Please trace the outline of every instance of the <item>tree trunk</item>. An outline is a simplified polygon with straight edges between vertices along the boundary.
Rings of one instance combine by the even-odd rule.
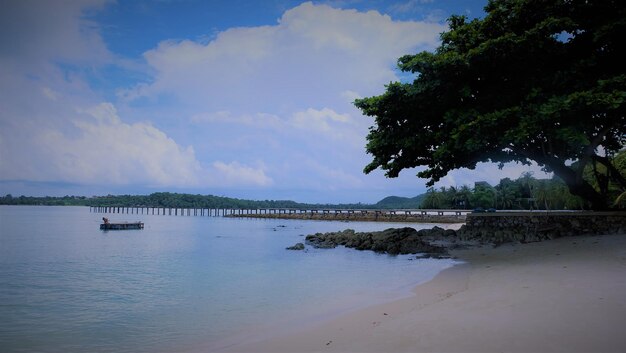
[[[544,158],[546,159],[537,162],[542,162],[546,165],[551,168],[553,172],[565,182],[571,194],[580,197],[589,203],[592,210],[605,210],[609,209],[607,196],[598,192],[587,182],[583,179],[578,177],[573,169],[564,165],[564,163],[554,158]]]
[[[622,189],[626,189],[626,180],[625,176],[621,175],[621,173],[611,162],[607,157],[605,157],[594,155],[593,158],[597,161],[604,165],[606,167],[610,174],[612,179],[619,184]]]
[[[590,206],[592,210],[605,210],[609,209],[608,203],[608,199],[606,197],[599,193],[590,185],[587,182],[583,181],[583,183],[567,184],[571,194],[578,196],[589,202]]]

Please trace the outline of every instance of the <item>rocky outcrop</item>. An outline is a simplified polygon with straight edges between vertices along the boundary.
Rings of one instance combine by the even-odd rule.
[[[332,248],[339,246],[391,254],[405,254],[424,253],[431,257],[439,257],[449,249],[464,248],[485,244],[497,245],[510,242],[536,242],[566,236],[585,235],[626,234],[626,212],[521,212],[509,213],[499,212],[491,214],[476,214],[468,215],[466,224],[456,231],[437,227],[417,231],[412,228],[392,228],[379,232],[356,232],[350,229],[338,232],[322,233],[306,236],[306,243],[316,248]]]
[[[454,231],[449,232],[438,227],[417,231],[412,228],[407,227],[403,228],[392,228],[378,232],[356,232],[351,229],[338,232],[322,233],[306,236],[306,243],[316,248],[333,248],[337,246],[343,246],[360,250],[371,250],[376,252],[392,254],[412,254],[417,253],[440,254],[445,252],[444,246],[433,245],[422,238],[425,237],[443,237],[453,235]]]
[[[286,248],[286,250],[296,250],[298,251],[303,250],[305,249],[305,245],[302,243],[298,243],[294,245]]]

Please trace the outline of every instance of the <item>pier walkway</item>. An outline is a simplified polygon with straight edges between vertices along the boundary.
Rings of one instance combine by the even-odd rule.
[[[463,222],[467,214],[473,212],[469,210],[447,209],[310,209],[270,208],[245,209],[223,208],[184,208],[139,206],[133,207],[109,206],[90,206],[90,212],[103,213],[134,214],[180,216],[236,217],[257,218],[300,219],[334,220],[377,221],[399,221],[422,222]]]

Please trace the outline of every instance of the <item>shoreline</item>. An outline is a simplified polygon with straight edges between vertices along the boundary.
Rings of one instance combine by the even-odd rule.
[[[229,352],[233,349],[238,350],[242,343],[254,347],[254,344],[272,339],[277,339],[286,335],[297,334],[318,327],[334,320],[372,307],[413,297],[415,287],[430,281],[444,271],[453,267],[460,262],[449,258],[435,260],[411,255],[398,255],[393,261],[401,261],[414,269],[417,262],[425,261],[425,266],[419,265],[418,277],[409,277],[407,282],[395,282],[390,286],[377,281],[369,281],[370,289],[362,288],[358,291],[352,291],[346,295],[330,297],[314,306],[310,306],[311,302],[303,302],[302,310],[284,312],[276,311],[268,317],[267,322],[232,333],[225,335],[222,339],[211,342],[203,342],[186,351],[191,353],[210,352]],[[356,253],[360,253],[364,251],[346,248],[346,250]],[[389,257],[383,254],[378,254],[376,256]],[[253,347],[251,352],[256,352]],[[373,282],[376,286],[372,287]]]
[[[626,351],[626,342],[622,330],[626,322],[626,235],[577,236],[526,244],[508,244],[495,248],[481,247],[464,250],[451,250],[450,254],[466,263],[443,270],[433,279],[414,288],[414,296],[352,312],[313,327],[283,335],[279,332],[272,338],[258,342],[248,342],[225,348],[223,352],[491,352],[501,351],[522,352],[607,352]]]
[[[306,220],[360,222],[415,223],[459,224],[466,223],[466,216],[449,215],[415,214],[397,214],[387,213],[383,214],[373,213],[362,214],[352,213],[268,213],[266,214],[258,213],[252,214],[230,214],[223,217],[230,218],[248,218],[271,219],[289,219]]]

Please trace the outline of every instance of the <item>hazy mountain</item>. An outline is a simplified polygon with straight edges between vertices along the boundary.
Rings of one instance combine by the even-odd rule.
[[[392,209],[392,208],[403,209],[401,208],[408,209],[419,208],[426,194],[421,194],[412,198],[395,196],[390,196],[385,198],[381,200],[375,204],[375,208]]]

